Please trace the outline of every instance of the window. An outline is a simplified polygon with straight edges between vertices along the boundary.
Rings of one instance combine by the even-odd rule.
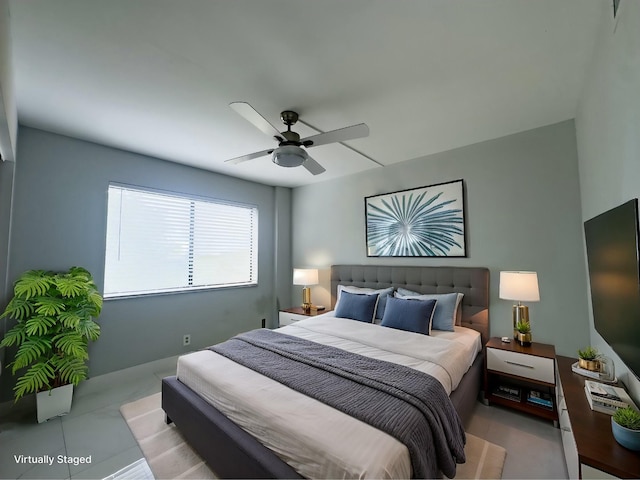
[[[110,185],[108,191],[108,201],[104,293],[105,298],[151,294],[230,286],[257,285],[257,242],[258,214],[257,207],[133,188],[119,185]]]

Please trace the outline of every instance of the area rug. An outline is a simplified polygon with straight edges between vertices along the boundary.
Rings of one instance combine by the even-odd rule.
[[[212,479],[216,478],[203,460],[191,449],[174,424],[166,425],[164,421],[164,412],[161,408],[161,394],[158,393],[121,406],[120,410],[145,456],[148,464],[156,479]],[[501,478],[506,456],[506,449],[467,433],[467,442],[465,449],[467,463],[458,465],[456,479],[496,479]]]

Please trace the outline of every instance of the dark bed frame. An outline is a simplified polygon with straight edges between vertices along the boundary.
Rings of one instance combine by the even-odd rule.
[[[173,376],[162,380],[162,407],[166,414],[167,423],[174,422],[189,443],[207,463],[219,478],[302,478],[300,474],[269,449]],[[489,269],[480,267],[436,267],[349,265],[333,265],[331,271],[332,308],[335,304],[338,284],[373,288],[400,287],[423,293],[443,293],[460,292],[465,294],[462,303],[462,326],[474,329],[481,333],[483,346],[489,339]],[[483,356],[480,352],[458,387],[451,395],[451,400],[465,424],[473,411],[481,386]]]

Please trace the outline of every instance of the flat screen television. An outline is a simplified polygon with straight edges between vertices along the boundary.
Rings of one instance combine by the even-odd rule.
[[[592,305],[595,328],[602,337],[636,377],[640,377],[640,268],[638,210],[638,200],[634,199],[588,220],[584,224]]]

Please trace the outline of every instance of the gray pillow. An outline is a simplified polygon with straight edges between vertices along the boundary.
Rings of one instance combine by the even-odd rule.
[[[427,335],[430,334],[432,320],[436,304],[436,300],[417,300],[408,298],[390,297],[387,302],[387,307],[380,326],[388,327]]]
[[[432,329],[444,331],[454,331],[454,326],[456,323],[456,317],[463,294],[456,293],[442,294],[421,294],[405,289],[399,288],[395,295],[399,298],[422,300],[436,300],[437,302],[433,316],[432,325]]]
[[[374,319],[374,315],[378,298],[378,294],[355,294],[343,291],[341,295],[340,301],[335,310],[334,315],[338,317],[351,319],[368,323],[372,323]]]

